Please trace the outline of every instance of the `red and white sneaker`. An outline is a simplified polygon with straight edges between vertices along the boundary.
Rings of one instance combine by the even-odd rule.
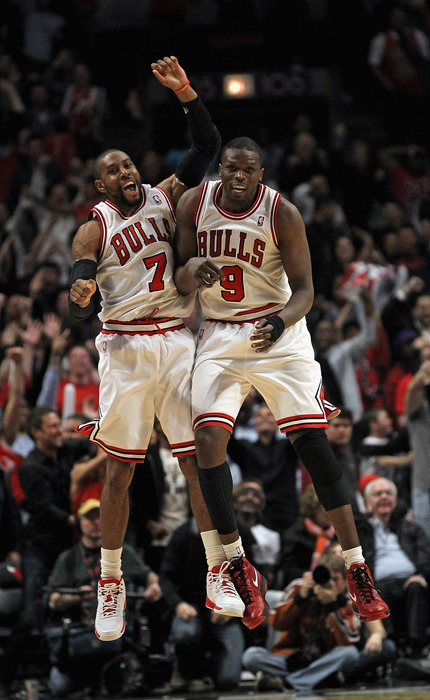
[[[245,610],[245,606],[241,598],[235,588],[228,572],[230,562],[226,561],[220,565],[216,565],[209,570],[207,576],[207,590],[206,607],[220,614],[238,617],[242,617]]]
[[[126,606],[126,593],[124,581],[121,577],[120,579],[101,579],[98,583],[98,604],[95,621],[95,632],[97,637],[103,641],[111,641],[121,637],[125,629],[124,610]]]
[[[323,399],[324,408],[326,417],[326,420],[329,421],[339,416],[341,412],[341,409],[337,407],[336,406],[325,399]]]
[[[245,605],[245,610],[242,621],[249,629],[253,629],[263,622],[267,616],[269,611],[269,606],[264,597],[267,591],[267,580],[250,563],[245,556],[240,556],[232,559],[229,563],[229,573],[236,589]]]
[[[347,571],[347,576],[348,586],[354,612],[358,615],[362,621],[372,621],[390,616],[390,611],[387,605],[380,596],[375,586],[368,567],[365,563],[357,563],[352,565]]]

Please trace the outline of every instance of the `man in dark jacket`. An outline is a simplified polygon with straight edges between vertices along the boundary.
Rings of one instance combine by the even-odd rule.
[[[369,516],[357,523],[364,554],[374,574],[375,585],[390,607],[391,616],[383,621],[390,636],[400,632],[406,632],[407,640],[404,650],[405,655],[414,658],[419,658],[423,650],[428,623],[429,603],[428,581],[430,580],[430,540],[421,526],[412,520],[400,502],[397,508],[397,490],[394,482],[385,478],[379,478],[369,482],[364,491],[364,497]]]
[[[247,440],[237,440],[233,434],[228,443],[227,448],[229,457],[237,463],[241,470],[242,480],[256,477],[262,480],[266,501],[262,521],[265,526],[280,532],[292,525],[299,511],[296,484],[297,457],[289,440],[279,436],[278,425],[272,413],[266,404],[262,404],[258,409],[255,416],[255,429],[259,438],[254,442]]]
[[[178,664],[178,670],[184,685],[188,686],[191,691],[196,680],[209,678],[219,690],[231,690],[239,685],[242,667],[241,660],[245,644],[245,629],[239,617],[221,615],[206,607],[206,583],[207,569],[204,552],[196,521],[192,518],[175,530],[165,552],[160,568],[160,583],[165,602],[171,617],[171,639],[173,643]],[[250,561],[254,562],[252,554],[256,541],[247,525],[239,522],[239,531]]]
[[[32,410],[28,423],[28,432],[35,442],[35,447],[20,465],[19,472],[19,481],[25,495],[23,504],[22,557],[24,597],[23,624],[30,627],[35,624],[41,624],[40,616],[42,588],[58,556],[63,550],[72,545],[77,520],[70,510],[70,472],[75,462],[88,453],[90,446],[89,441],[74,440],[64,441],[60,418],[58,413],[47,407],[39,407]]]

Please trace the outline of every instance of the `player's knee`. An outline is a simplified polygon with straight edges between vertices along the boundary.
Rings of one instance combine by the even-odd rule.
[[[204,468],[216,466],[225,461],[226,449],[229,436],[228,431],[218,426],[205,425],[198,429],[195,434],[195,442],[197,457],[197,461],[200,467]]]
[[[296,436],[293,443],[294,448],[297,454],[310,474],[314,484],[330,485],[338,481],[342,476],[342,469],[328,441],[325,431],[318,428],[305,431],[301,431],[300,435]]]
[[[114,491],[122,492],[128,489],[133,477],[135,467],[135,463],[122,462],[109,458],[107,464],[106,473],[105,486]]]
[[[181,470],[188,483],[198,483],[199,479],[196,456],[192,455],[178,457],[178,462]]]

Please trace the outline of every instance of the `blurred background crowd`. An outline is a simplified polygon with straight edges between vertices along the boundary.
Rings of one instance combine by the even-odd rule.
[[[430,135],[430,7],[427,0],[361,0],[347,6],[342,0],[104,0],[2,0],[0,12],[0,536],[1,545],[0,606],[5,624],[20,631],[5,645],[8,662],[5,684],[17,673],[16,646],[23,635],[42,629],[48,617],[40,604],[58,556],[79,543],[89,512],[97,526],[105,457],[72,429],[98,415],[97,354],[93,343],[100,327],[96,313],[83,324],[69,318],[67,299],[72,237],[100,196],[93,183],[92,167],[96,155],[112,145],[130,153],[145,183],[156,184],[173,171],[189,141],[177,100],[153,79],[149,64],[167,53],[177,55],[212,115],[224,140],[247,134],[264,147],[265,183],[279,190],[299,208],[305,222],[313,266],[315,301],[307,320],[322,372],[326,399],[343,409],[328,427],[329,440],[348,475],[355,513],[367,523],[375,516],[365,490],[376,476],[388,479],[398,501],[392,508],[399,518],[418,527],[428,566],[415,563],[407,575],[430,575]],[[255,564],[266,571],[272,588],[280,591],[314,565],[333,534],[311,497],[309,477],[258,394],[252,391],[243,405],[228,449],[239,514],[251,532]],[[171,602],[184,583],[173,579],[175,551],[165,554],[182,526],[192,528],[186,486],[159,426],[155,425],[146,468],[138,469],[130,495],[132,511],[126,540],[148,570],[136,578],[153,604],[167,591]],[[425,655],[427,619],[418,641],[405,629],[404,657]],[[163,653],[176,607],[170,604],[170,618],[156,625],[152,652]],[[311,539],[309,557],[295,544],[301,527]],[[196,334],[202,316],[197,306],[187,322]],[[70,582],[54,577],[56,587],[83,584],[71,576]],[[87,551],[99,546],[96,525]],[[257,641],[242,631],[244,648]],[[98,569],[86,559],[88,577]],[[207,177],[218,177],[216,161]],[[9,592],[3,604],[1,585]],[[19,590],[12,601],[10,588]],[[57,605],[45,599],[47,609]]]

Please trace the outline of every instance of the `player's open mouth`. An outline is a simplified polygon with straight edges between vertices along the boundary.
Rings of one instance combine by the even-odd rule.
[[[137,190],[136,183],[133,181],[128,181],[124,184],[123,189],[126,191],[131,193],[135,193]]]
[[[233,191],[238,192],[242,192],[246,190],[246,187],[242,185],[232,185],[232,187]]]

